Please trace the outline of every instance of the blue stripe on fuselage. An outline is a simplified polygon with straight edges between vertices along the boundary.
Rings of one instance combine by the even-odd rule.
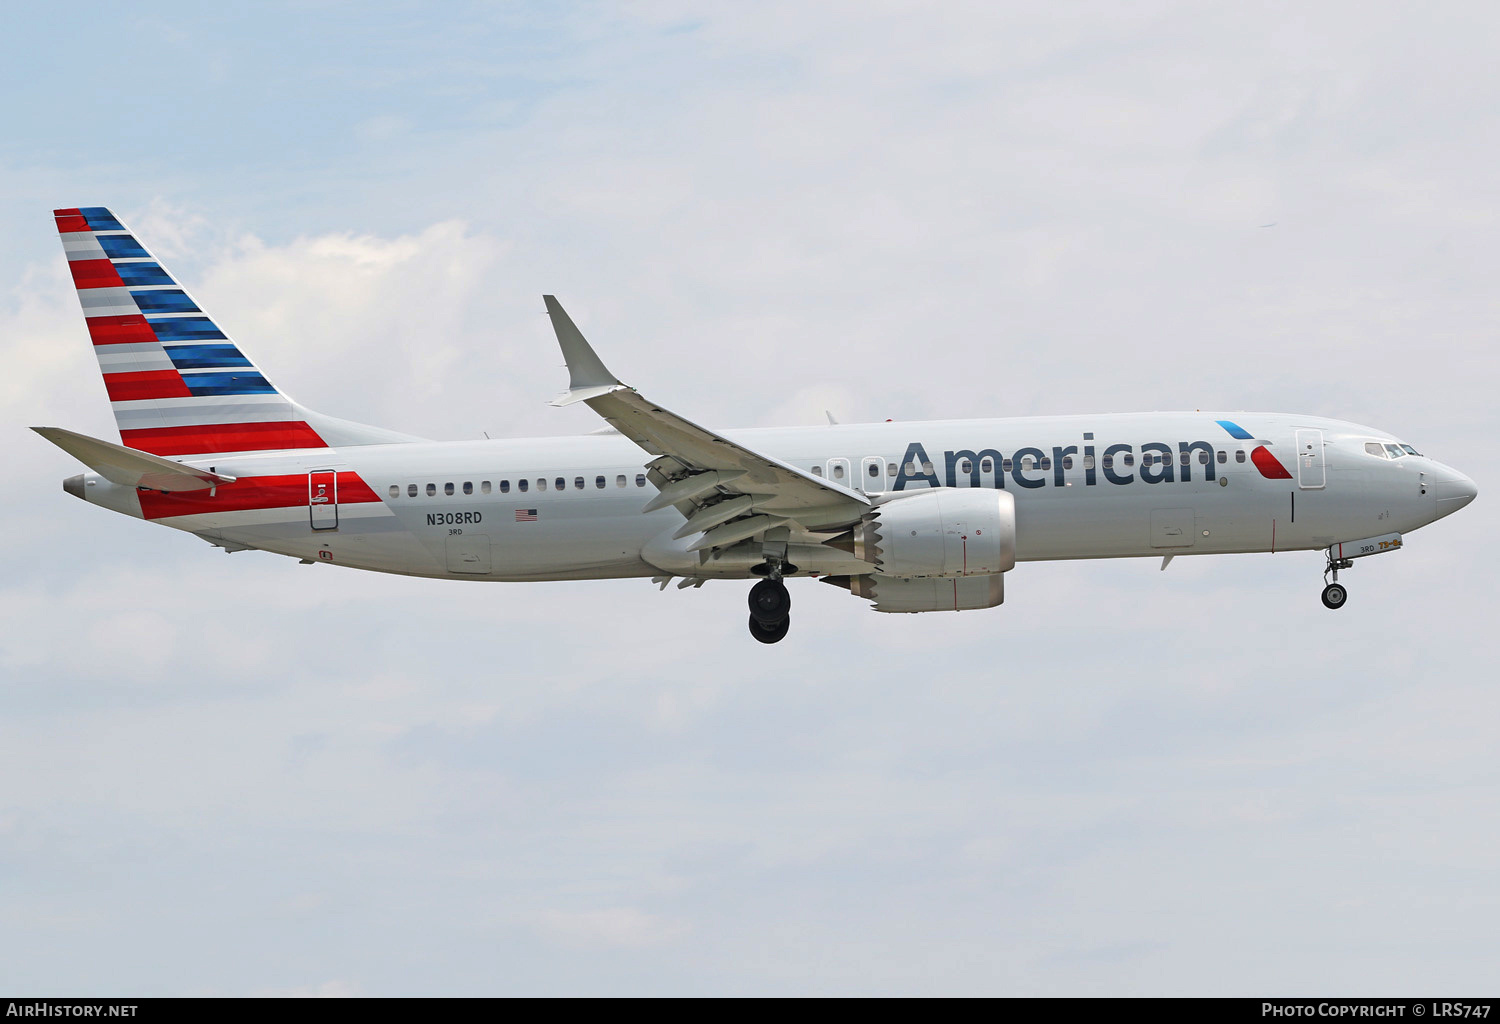
[[[1228,432],[1232,437],[1242,440],[1253,440],[1254,436],[1232,421],[1224,420],[1215,421]]]

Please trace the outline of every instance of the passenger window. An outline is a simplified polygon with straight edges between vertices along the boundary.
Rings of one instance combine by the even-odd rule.
[[[1208,452],[1199,450],[1199,463],[1202,465],[1207,465],[1210,460],[1210,456]]]
[[[554,482],[555,488],[560,491],[565,490],[566,486],[566,479],[561,477],[557,477]]]
[[[1106,469],[1113,469],[1113,457],[1109,455],[1105,455],[1102,459],[1102,466]]]
[[[914,461],[908,461],[906,464],[906,476],[914,476],[918,475],[916,465]]]
[[[616,486],[621,488],[625,487],[627,483],[626,475],[622,474],[617,476],[616,481]]]
[[[1127,467],[1133,467],[1135,464],[1135,458],[1133,453],[1126,452],[1123,456],[1123,464]]]
[[[519,492],[526,492],[529,487],[529,481],[525,478],[517,480],[517,487]]]
[[[462,486],[463,493],[470,496],[473,492],[473,484],[469,481],[465,481]]]
[[[834,479],[843,479],[845,475],[844,466],[840,463],[836,463],[833,467],[832,474]]]
[[[993,461],[987,457],[981,461],[981,472],[986,473],[992,472],[993,466]]]
[[[823,471],[822,467],[818,465],[811,466],[811,472],[814,476],[823,477]]]
[[[636,479],[636,487],[644,487],[647,482],[647,478],[645,474],[637,474]]]
[[[547,489],[547,482],[545,478],[538,478],[536,481],[536,490],[539,492],[545,492]]]
[[[437,491],[435,483],[428,483],[425,488],[427,496],[431,497],[436,495]]]
[[[487,480],[481,482],[481,493],[486,494],[491,493],[491,482]]]
[[[389,490],[389,496],[392,498],[398,498],[400,494],[400,489],[399,485],[390,485]]]
[[[585,481],[583,477],[579,476],[574,479],[574,488],[581,490],[585,488]]]
[[[1220,465],[1227,463],[1227,452],[1223,450],[1219,450],[1217,453],[1217,461]]]
[[[1246,454],[1244,450],[1237,450],[1235,454],[1236,463],[1244,463],[1246,460]]]
[[[876,463],[870,463],[868,466],[868,475],[872,478],[877,478],[880,473],[880,466]]]
[[[1039,467],[1040,469],[1045,471],[1051,469],[1051,461],[1050,457],[1045,457],[1040,460]]]
[[[888,474],[893,480],[899,476],[899,466],[895,463],[890,463],[888,466]]]
[[[596,488],[601,489],[605,488],[606,484],[606,478],[602,475],[596,476],[595,484]]]
[[[500,493],[508,493],[510,489],[510,482],[507,480],[501,480],[499,483],[499,489]]]
[[[1005,458],[1002,463],[1002,471],[1007,473],[1012,472],[1014,464],[1012,458]]]
[[[414,498],[418,496],[418,485],[413,483],[408,485],[408,489],[407,490],[408,496]]]
[[[967,474],[972,474],[972,461],[966,458],[960,461],[960,472]]]
[[[1190,464],[1191,459],[1189,451],[1181,451],[1179,460],[1181,465],[1186,466]]]
[[[449,482],[444,484],[444,492],[445,496],[452,496],[455,492],[455,485],[451,482]]]
[[[1085,455],[1083,464],[1085,469],[1091,469],[1095,468],[1095,456],[1091,455]]]
[[[1069,470],[1073,468],[1073,460],[1072,456],[1064,456],[1062,460],[1062,465],[1065,470]]]
[[[929,461],[924,461],[922,464],[923,472],[928,475],[933,475],[933,464]]]

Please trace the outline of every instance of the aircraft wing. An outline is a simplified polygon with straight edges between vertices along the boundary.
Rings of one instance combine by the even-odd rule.
[[[551,403],[559,407],[583,401],[654,458],[647,464],[659,492],[643,510],[647,512],[673,504],[689,519],[677,537],[703,533],[689,550],[724,547],[783,526],[823,531],[856,522],[872,505],[864,495],[744,446],[657,405],[617,379],[607,369],[553,295],[543,297],[570,373],[570,388]]]

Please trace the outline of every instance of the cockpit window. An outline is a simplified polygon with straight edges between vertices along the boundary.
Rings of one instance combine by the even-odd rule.
[[[1375,442],[1367,442],[1364,446],[1365,452],[1374,456],[1381,458],[1386,458],[1388,457],[1382,444]]]
[[[1420,453],[1415,450],[1412,446],[1405,444],[1401,444],[1400,447],[1408,454],[1420,457]]]
[[[1390,458],[1395,459],[1402,457],[1406,454],[1399,445],[1388,443],[1383,445]]]

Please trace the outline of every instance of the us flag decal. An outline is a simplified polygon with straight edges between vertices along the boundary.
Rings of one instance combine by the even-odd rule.
[[[533,522],[538,520],[538,514],[536,509],[517,509],[515,512],[515,522]]]

